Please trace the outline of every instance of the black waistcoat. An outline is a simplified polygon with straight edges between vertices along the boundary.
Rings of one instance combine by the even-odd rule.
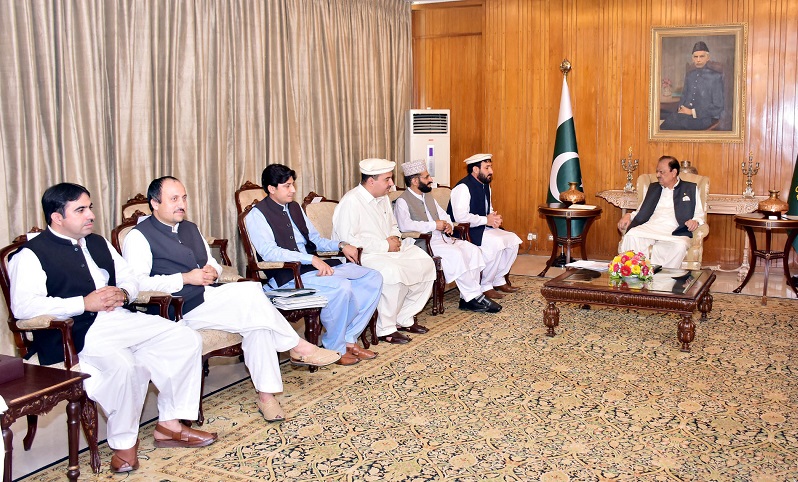
[[[287,204],[290,216],[286,213],[282,206],[267,196],[254,206],[264,215],[271,228],[274,235],[276,244],[281,248],[297,252],[299,251],[294,234],[292,220],[305,239],[305,247],[308,254],[316,255],[316,245],[309,238],[309,232],[299,203],[293,202]],[[274,279],[278,287],[294,279],[290,270],[283,269],[269,270],[268,276]],[[300,275],[317,269],[311,265],[301,265]],[[328,265],[333,266],[341,264],[339,260],[324,260]],[[264,260],[256,253],[259,261]]]
[[[133,228],[140,231],[148,241],[152,255],[152,268],[149,276],[162,275],[171,275],[177,273],[185,273],[197,268],[202,268],[207,264],[208,259],[203,238],[196,225],[188,221],[180,222],[178,232],[173,232],[171,227],[157,220],[153,215]],[[182,289],[172,295],[183,297],[184,301],[183,310],[184,314],[189,312],[204,302],[205,286],[189,285],[184,285]]]
[[[671,234],[675,236],[685,236],[692,238],[693,235],[684,224],[694,217],[695,211],[696,201],[695,197],[697,192],[695,183],[680,180],[678,184],[674,187],[673,193],[674,213],[679,226]],[[660,197],[662,190],[662,186],[657,182],[650,184],[643,202],[637,212],[628,229],[641,225],[648,221],[653,214]]]
[[[491,194],[489,184],[484,184],[469,174],[458,182],[456,186],[464,183],[468,187],[470,194],[470,213],[481,216],[488,216],[487,208],[490,204]],[[469,231],[471,242],[476,245],[481,246],[482,238],[486,225],[476,226],[471,225]],[[457,222],[453,214],[452,206],[450,201],[447,207],[447,212],[453,221]]]
[[[68,298],[78,296],[86,296],[97,289],[86,262],[82,249],[70,240],[58,237],[48,229],[23,245],[36,255],[47,277],[46,285],[48,297]],[[63,343],[61,333],[57,330],[38,330],[34,332],[31,354],[38,353],[39,361],[42,365],[48,365],[64,361]],[[115,265],[106,241],[101,235],[89,234],[85,238],[88,251],[97,266],[107,271],[109,275],[108,286],[115,286]],[[96,318],[97,312],[85,312],[73,318],[72,334],[75,347],[78,353],[83,349],[87,332]]]

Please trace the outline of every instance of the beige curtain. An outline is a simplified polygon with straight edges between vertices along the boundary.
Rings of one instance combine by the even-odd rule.
[[[0,243],[43,223],[38,199],[45,188],[60,181],[80,182],[91,191],[97,217],[96,231],[106,236],[120,220],[120,204],[136,193],[145,193],[150,179],[167,174],[181,178],[189,194],[189,217],[208,235],[229,238],[234,260],[239,252],[233,193],[244,180],[259,182],[264,165],[280,161],[298,171],[300,196],[312,190],[337,198],[358,181],[357,161],[375,156],[404,160],[404,120],[411,96],[411,6],[403,0],[121,1],[8,0],[0,5],[0,205],[8,215],[0,225]],[[0,343],[0,352],[10,353],[8,340]]]

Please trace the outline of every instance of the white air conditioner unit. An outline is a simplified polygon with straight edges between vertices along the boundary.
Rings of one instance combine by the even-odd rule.
[[[450,109],[440,109],[436,110],[428,109],[410,109],[408,113],[408,122],[406,150],[406,161],[422,159],[426,161],[428,170],[438,184],[450,186]]]

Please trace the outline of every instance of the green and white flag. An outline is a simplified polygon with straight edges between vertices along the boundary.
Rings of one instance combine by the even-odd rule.
[[[797,156],[790,189],[788,193],[788,208],[787,215],[798,216],[798,158]],[[798,239],[797,237],[793,244],[794,249],[798,252]],[[784,261],[786,264],[787,260]]]
[[[563,76],[563,83],[554,150],[547,199],[547,203],[560,203],[559,196],[561,192],[568,190],[570,182],[578,182],[578,190],[582,191],[582,179],[569,91],[567,83],[566,76]],[[566,236],[566,226],[564,218],[556,218],[555,222],[559,236]],[[572,225],[572,236],[580,235],[584,224],[584,220],[573,220]]]

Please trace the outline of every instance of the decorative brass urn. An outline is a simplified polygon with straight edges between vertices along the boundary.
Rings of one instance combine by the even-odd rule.
[[[690,161],[688,160],[685,160],[681,161],[681,167],[680,172],[695,174],[699,174],[698,173],[697,169],[693,166],[692,166]]]
[[[787,211],[789,206],[787,202],[783,201],[779,198],[779,190],[769,190],[770,196],[766,199],[760,202],[758,206],[759,211],[767,215],[774,215],[778,216],[782,213]]]
[[[569,189],[560,193],[559,198],[566,205],[583,203],[586,199],[585,194],[577,189],[578,183],[576,182],[569,182]]]

